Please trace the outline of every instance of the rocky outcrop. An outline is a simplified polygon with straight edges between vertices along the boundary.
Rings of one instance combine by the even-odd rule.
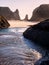
[[[46,48],[49,48],[49,19],[45,20],[35,25],[30,27],[23,33],[24,37],[36,43],[37,44],[38,44]]]
[[[26,21],[28,21],[28,16],[27,13],[24,19]]]
[[[0,7],[0,16],[4,16],[7,20],[20,20],[19,12],[17,8],[15,12],[13,12],[7,7]]]
[[[38,21],[42,20],[49,19],[49,4],[44,4],[42,5],[41,5],[38,7],[34,9],[32,16],[30,20],[33,21]]]
[[[34,65],[49,65],[49,57],[46,57],[42,58],[35,63]]]
[[[20,18],[18,9],[16,9],[15,13],[14,11],[14,16],[15,20],[20,20]]]
[[[7,21],[3,16],[0,16],[0,28],[8,28],[10,25]]]

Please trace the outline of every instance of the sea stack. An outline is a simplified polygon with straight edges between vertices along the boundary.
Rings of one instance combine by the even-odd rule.
[[[49,4],[43,4],[39,6],[40,7],[35,8],[32,14],[32,16],[30,20],[31,21],[39,21],[49,19]]]
[[[16,9],[15,13],[14,11],[14,16],[15,20],[20,20],[20,18],[18,9]]]
[[[24,19],[26,21],[28,21],[28,16],[27,13]]]

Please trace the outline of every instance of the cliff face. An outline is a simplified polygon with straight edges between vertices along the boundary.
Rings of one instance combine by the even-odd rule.
[[[18,9],[14,12],[13,12],[7,7],[0,7],[0,16],[4,16],[7,20],[20,20],[19,12]]]
[[[34,10],[32,16],[30,20],[33,21],[37,21],[45,19],[49,19],[49,4],[44,4],[42,5],[41,5],[35,9]]]

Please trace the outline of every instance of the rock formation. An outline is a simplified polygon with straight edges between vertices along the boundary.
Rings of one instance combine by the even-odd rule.
[[[0,16],[0,28],[8,28],[10,25],[7,21],[3,16]]]
[[[27,13],[24,19],[26,21],[28,21],[28,16]]]
[[[42,58],[35,63],[34,65],[49,65],[49,57],[44,57]]]
[[[20,20],[19,12],[17,8],[16,11],[14,13],[15,20]]]
[[[14,12],[13,12],[7,7],[0,7],[0,16],[4,16],[7,20],[20,20],[19,12],[18,9]]]
[[[24,37],[36,43],[37,44],[38,44],[46,48],[49,48],[49,19],[45,20],[37,24],[30,27],[23,33]]]
[[[49,19],[49,4],[44,4],[42,5],[41,5],[38,7],[34,9],[32,16],[30,20],[33,21],[38,21],[42,20]]]

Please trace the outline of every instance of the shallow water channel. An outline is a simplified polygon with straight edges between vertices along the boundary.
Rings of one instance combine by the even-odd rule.
[[[28,40],[23,37],[23,32],[27,29],[25,28],[9,28],[7,29],[0,29],[0,65],[34,65],[35,62],[41,58],[43,57],[41,56],[44,56],[46,52],[46,50],[35,44],[33,44],[35,43]]]

